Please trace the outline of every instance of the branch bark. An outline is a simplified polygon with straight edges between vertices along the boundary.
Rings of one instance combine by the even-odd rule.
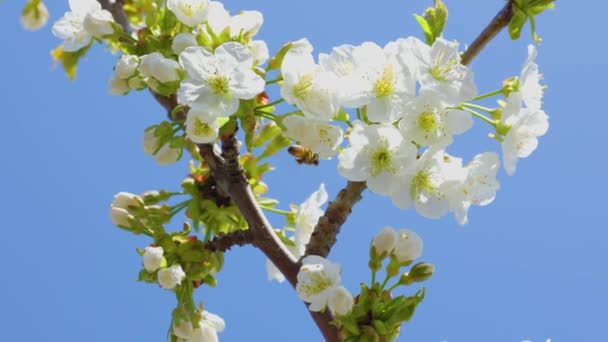
[[[305,255],[318,255],[324,257],[328,255],[336,241],[341,228],[352,211],[353,206],[362,199],[362,193],[366,188],[366,182],[353,182],[349,181],[346,187],[339,192],[335,200],[330,203],[324,214],[319,220],[313,232],[310,240],[306,247],[306,251]]]
[[[225,252],[236,246],[242,246],[253,243],[253,236],[251,230],[239,230],[233,232],[224,234],[220,234],[216,236],[210,241],[205,244],[206,249],[212,252]]]
[[[113,15],[114,19],[118,24],[122,26],[123,30],[128,33],[132,32],[131,26],[125,13],[123,8],[122,1],[120,0],[113,1],[109,0],[98,0],[103,9],[107,10]]]
[[[466,65],[470,64],[472,61],[491,40],[504,28],[508,25],[512,18],[513,14],[513,0],[508,0],[505,5],[492,20],[480,34],[467,49],[463,54],[461,58],[461,64]]]

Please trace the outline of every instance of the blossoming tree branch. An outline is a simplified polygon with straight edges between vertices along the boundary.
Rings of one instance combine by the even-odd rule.
[[[548,128],[548,117],[542,109],[543,85],[536,60],[537,48],[531,44],[521,70],[514,76],[506,70],[505,80],[489,91],[478,91],[470,63],[504,27],[515,40],[529,21],[534,42],[539,43],[534,17],[553,6],[552,0],[509,0],[464,52],[457,42],[441,36],[449,13],[441,0],[416,17],[425,38],[407,37],[381,45],[374,42],[338,46],[315,58],[312,45],[306,38],[286,43],[272,56],[263,40],[255,39],[264,19],[259,11],[242,11],[231,14],[221,2],[204,0],[69,0],[70,10],[54,23],[52,31],[62,42],[52,55],[73,79],[79,61],[95,44],[105,44],[120,55],[109,83],[110,94],[123,95],[147,89],[167,111],[167,117],[143,131],[143,150],[163,166],[187,157],[190,161],[187,177],[172,189],[149,191],[142,194],[119,192],[110,206],[111,222],[128,232],[150,237],[150,244],[138,250],[143,260],[139,280],[175,293],[177,303],[169,322],[169,341],[217,341],[226,323],[202,302],[194,301],[193,292],[218,285],[215,277],[221,271],[225,253],[235,246],[252,245],[268,258],[266,269],[269,279],[289,283],[303,301],[326,341],[394,341],[424,298],[425,290],[420,284],[430,278],[436,268],[421,260],[423,242],[413,230],[380,227],[369,248],[370,281],[357,290],[342,287],[340,265],[327,258],[352,210],[367,189],[367,196],[389,196],[397,209],[414,211],[432,220],[452,213],[458,225],[467,224],[469,207],[490,205],[499,189],[497,174],[502,164],[508,175],[514,175],[519,159],[529,157]],[[298,206],[282,207],[276,199],[267,197],[268,187],[264,180],[273,167],[271,157],[285,149],[295,158],[294,167],[313,167],[335,157],[338,161],[337,175],[348,181],[331,202],[323,184]],[[469,161],[449,153],[453,140],[468,131],[476,121],[487,128],[486,148]],[[29,0],[23,9],[22,24],[28,30],[42,28],[50,15],[42,0]],[[272,227],[265,215],[270,212],[284,216],[284,228]],[[171,221],[185,222],[179,232],[165,229]],[[494,97],[496,105],[488,108],[478,102]],[[290,112],[278,112],[281,102],[293,106]]]

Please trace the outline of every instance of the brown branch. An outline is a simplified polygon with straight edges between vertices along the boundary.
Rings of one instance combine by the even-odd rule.
[[[224,233],[216,235],[213,239],[205,244],[206,249],[212,252],[225,252],[233,247],[238,246],[242,246],[253,243],[253,235],[251,230],[239,230],[229,233]]]
[[[505,5],[473,42],[462,55],[461,64],[466,65],[470,64],[471,62],[492,39],[504,28],[508,25],[512,18],[513,14],[513,0],[508,0]]]
[[[108,10],[112,15],[117,23],[122,26],[123,30],[128,33],[132,33],[132,29],[127,17],[123,9],[122,0],[117,0],[113,2],[110,0],[98,0],[103,9]]]
[[[366,182],[353,182],[349,181],[346,187],[339,192],[335,200],[330,203],[324,214],[319,220],[316,226],[309,242],[306,247],[306,251],[305,255],[318,255],[326,258],[336,241],[339,233],[342,226],[350,214],[354,205],[362,199],[362,193],[366,188]]]

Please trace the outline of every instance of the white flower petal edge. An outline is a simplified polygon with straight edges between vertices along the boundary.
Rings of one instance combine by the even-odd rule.
[[[203,23],[206,22],[209,15],[209,0],[167,0],[167,8],[174,13],[178,20],[182,23],[189,26],[194,27]]]
[[[188,77],[183,81],[178,91],[178,100],[180,104],[186,105],[195,110],[205,112],[210,115],[218,117],[230,116],[238,109],[239,99],[248,100],[253,98],[263,91],[265,86],[265,81],[252,70],[253,64],[253,56],[247,47],[239,43],[229,42],[220,46],[212,53],[201,47],[188,47],[179,56],[180,63],[186,72]]]
[[[515,92],[510,94],[503,110],[503,123],[512,127],[502,141],[503,160],[504,167],[508,175],[513,175],[516,171],[518,159],[529,157],[536,149],[538,145],[538,137],[543,136],[548,131],[549,125],[547,114],[542,109],[526,108],[522,108],[522,99],[520,93]]]
[[[296,290],[300,298],[307,303],[309,303],[309,310],[315,312],[323,310],[328,304],[328,302],[334,290],[341,283],[340,272],[340,266],[332,263],[319,256],[314,255],[305,257],[302,261],[302,265],[297,276],[297,283]]]

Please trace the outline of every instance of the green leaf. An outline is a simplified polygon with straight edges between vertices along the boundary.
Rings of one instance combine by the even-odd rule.
[[[415,14],[415,18],[421,27],[425,35],[426,41],[428,45],[432,45],[437,38],[441,36],[448,18],[448,10],[442,0],[434,0],[434,7],[427,8],[422,16]]]
[[[530,21],[532,38],[538,44],[541,40],[536,31],[536,26],[535,17],[543,12],[547,9],[554,9],[554,0],[515,0],[512,7],[513,13],[512,19],[509,23],[509,31],[510,37],[514,40],[518,39],[521,35],[521,31],[527,20]]]
[[[58,47],[51,52],[52,58],[57,62],[61,64],[66,74],[70,80],[74,80],[76,73],[79,60],[85,55],[91,46],[91,43],[89,45],[77,51],[73,52],[67,52],[63,50],[61,46]]]

